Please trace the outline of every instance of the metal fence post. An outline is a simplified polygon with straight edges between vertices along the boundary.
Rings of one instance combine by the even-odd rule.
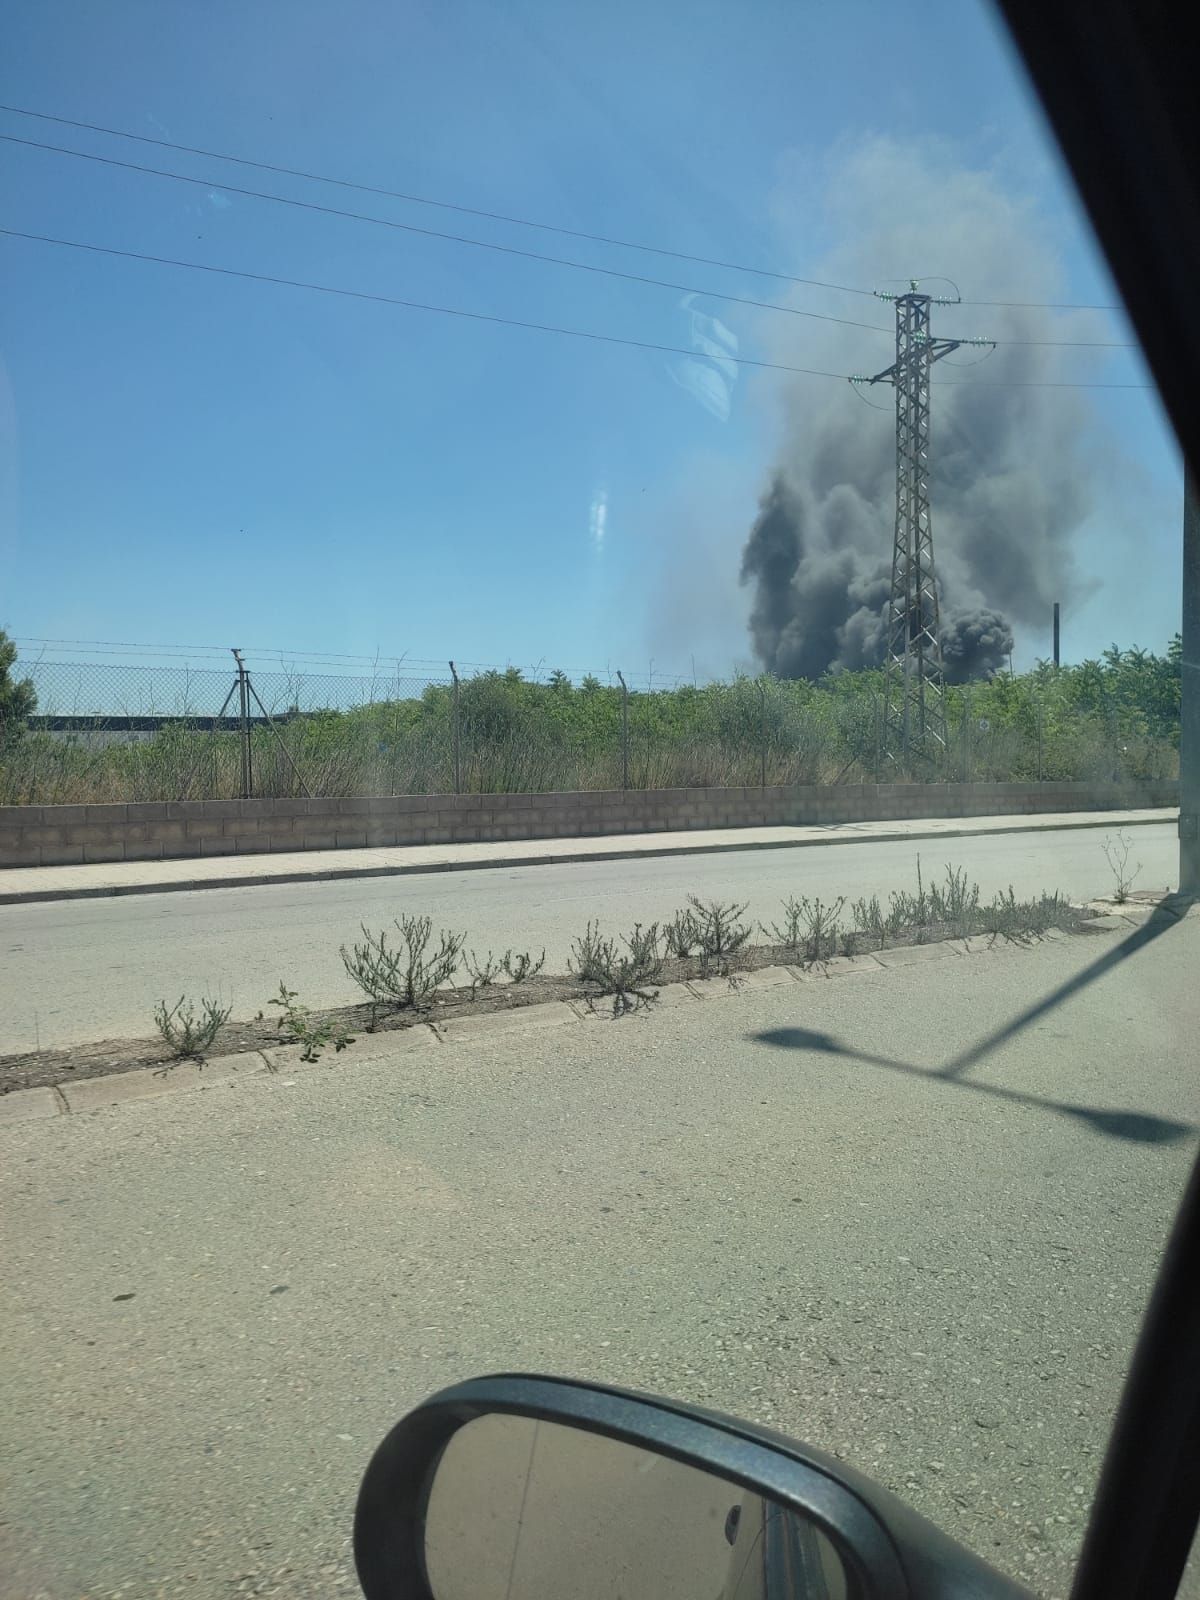
[[[1043,702],[1040,688],[1037,695],[1037,774],[1039,782],[1043,781]]]
[[[240,741],[241,745],[241,798],[247,799],[252,796],[253,781],[249,718],[249,700],[246,669],[239,649],[231,647],[236,660],[238,677]]]
[[[461,793],[461,761],[459,699],[459,679],[453,660],[449,664],[453,681],[453,745],[454,791],[456,795]]]
[[[760,786],[764,791],[767,785],[767,704],[765,683],[759,678],[756,685],[760,698]]]
[[[396,791],[396,775],[399,746],[400,684],[399,673],[397,667],[393,703],[392,735],[390,792],[394,798]]]
[[[311,793],[296,763],[290,753],[271,716],[253,684],[247,670],[244,681],[247,712],[249,708],[249,699],[252,695],[294,778],[306,797],[311,797]]]
[[[622,690],[622,789],[628,789],[629,785],[628,748],[628,689],[622,674],[618,669],[617,674]]]
[[[884,712],[884,700],[876,693],[873,697],[874,729],[874,743],[872,776],[874,784],[878,787],[881,777],[883,750]]]

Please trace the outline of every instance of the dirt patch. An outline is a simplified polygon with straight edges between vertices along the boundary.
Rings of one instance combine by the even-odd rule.
[[[533,1004],[578,999],[589,1000],[601,1013],[612,1004],[611,997],[571,976],[540,975],[517,984],[507,982],[488,986],[472,994],[468,987],[440,990],[432,1004],[418,1011],[379,1011],[372,1030],[370,1006],[363,1004],[312,1012],[314,1022],[329,1019],[358,1038],[370,1032],[384,1033],[463,1016],[510,1010]],[[151,1037],[111,1039],[64,1048],[0,1056],[0,1095],[28,1088],[56,1085],[138,1069],[157,1068],[168,1072],[176,1060],[157,1035]],[[223,1025],[209,1054],[215,1057],[267,1049],[291,1042],[273,1015]],[[925,927],[904,929],[883,939],[866,932],[842,932],[838,939],[839,952],[852,955],[961,937],[963,930],[932,924]],[[745,946],[728,964],[728,973],[754,971],[768,966],[805,964],[794,949],[776,945]],[[648,988],[714,976],[696,957],[664,960],[661,974]],[[1095,913],[1081,909],[1076,924],[1065,931],[1074,931]],[[322,1051],[323,1059],[335,1060],[332,1045]],[[1020,942],[1036,942],[1037,935],[1024,935]],[[987,931],[973,925],[967,932]]]

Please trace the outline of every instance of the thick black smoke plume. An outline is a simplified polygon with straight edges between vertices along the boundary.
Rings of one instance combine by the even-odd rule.
[[[941,637],[946,681],[956,683],[993,674],[1007,664],[1014,646],[1013,632],[1006,618],[984,607],[950,612],[942,618]]]
[[[782,678],[816,678],[830,670],[875,667],[883,662],[886,644],[885,617],[890,587],[890,567],[882,562],[872,570],[864,566],[865,555],[848,543],[838,550],[827,548],[815,555],[805,549],[803,497],[778,474],[765,495],[742,557],[742,581],[756,580],[750,627],[756,653],[767,670]],[[942,645],[946,680],[953,683],[990,675],[1006,665],[1014,645],[1013,630],[1004,616],[984,606],[948,606],[943,585],[939,585]]]
[[[1015,625],[1046,630],[1053,600],[1080,596],[1071,542],[1092,509],[1099,473],[1095,423],[1082,393],[1059,384],[1094,376],[1096,357],[1046,342],[1104,337],[1089,314],[994,305],[932,308],[934,336],[986,336],[1000,341],[990,358],[966,347],[934,366],[931,419],[931,501],[946,673],[951,682],[986,675],[1008,661]],[[816,678],[826,671],[876,665],[882,660],[895,508],[895,429],[892,389],[881,384],[867,392],[875,411],[849,386],[803,378],[788,395],[783,447],[741,557],[741,582],[751,590],[750,634],[758,660],[778,676]],[[901,272],[918,258],[953,274],[971,300],[1050,301],[1063,298],[1047,226],[1024,203],[1009,196],[993,174],[954,167],[941,148],[905,148],[873,139],[838,157],[824,202],[836,230],[857,242],[825,264],[819,276],[846,283],[868,283]],[[895,358],[891,334],[804,324],[778,317],[762,327],[772,360],[845,372],[880,372]],[[861,303],[861,318],[887,330],[894,317],[889,303]],[[952,286],[931,280],[920,287],[935,294],[953,293]],[[794,303],[812,308],[811,291],[801,291]]]

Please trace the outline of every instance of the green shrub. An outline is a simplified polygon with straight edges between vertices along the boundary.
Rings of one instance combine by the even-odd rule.
[[[1053,927],[1072,933],[1078,929],[1082,920],[1082,911],[1056,892],[1052,894],[1044,892],[1031,900],[1019,900],[1010,884],[1009,889],[998,893],[990,904],[980,907],[978,921],[981,931],[992,939],[1002,938],[1015,943],[1028,944],[1043,937]]]
[[[277,1028],[283,1036],[283,1043],[299,1043],[303,1046],[301,1059],[306,1062],[318,1061],[324,1048],[331,1044],[337,1053],[356,1041],[346,1027],[329,1018],[315,1019],[309,1008],[298,1002],[298,992],[289,990],[281,979],[278,996],[268,1001],[268,1005],[280,1007],[281,1013],[277,1020]]]
[[[515,952],[511,950],[506,951],[501,963],[504,971],[513,984],[518,984],[538,975],[545,964],[545,949],[535,961],[530,952]]]
[[[722,903],[717,901],[703,902],[696,896],[688,895],[688,904],[695,932],[695,944],[698,951],[701,971],[705,976],[711,971],[721,974],[728,973],[730,963],[750,938],[751,928],[742,921],[747,909],[746,904]]]
[[[840,929],[840,918],[845,902],[842,896],[831,904],[823,903],[819,897],[813,899],[788,897],[783,906],[784,917],[782,925],[774,924],[763,930],[774,942],[790,951],[802,964],[810,965],[828,961],[837,954]]]
[[[433,931],[430,917],[403,914],[393,922],[400,936],[398,945],[389,946],[386,931],[375,934],[362,924],[363,942],[339,948],[346,971],[371,1002],[371,1028],[375,1025],[377,1008],[383,1004],[398,1009],[414,1009],[427,1005],[438,988],[452,980],[461,959],[465,936],[440,930],[437,948],[430,950]]]
[[[569,969],[581,982],[595,986],[599,994],[613,996],[613,1015],[618,1017],[654,1001],[658,992],[650,987],[662,974],[663,958],[659,945],[659,925],[651,924],[645,928],[638,923],[623,941],[625,953],[618,951],[615,941],[600,934],[598,923],[589,922],[583,936],[574,941]]]
[[[1142,863],[1131,866],[1129,860],[1133,847],[1133,840],[1123,831],[1119,829],[1115,837],[1107,836],[1102,846],[1103,851],[1114,879],[1115,889],[1113,897],[1117,904],[1124,904],[1127,900],[1134,881],[1142,869]]]
[[[160,1000],[155,1007],[154,1019],[157,1030],[172,1054],[178,1058],[198,1057],[210,1048],[220,1028],[230,1019],[231,1007],[223,1007],[215,1000],[205,997],[201,1001],[198,1015],[194,1001],[182,995],[173,1007],[168,1008],[165,1001]]]

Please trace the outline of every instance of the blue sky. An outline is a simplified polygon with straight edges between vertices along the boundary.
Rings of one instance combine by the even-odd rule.
[[[150,177],[8,144],[0,148],[5,224],[25,231],[695,349],[700,361],[1,239],[5,432],[0,550],[5,578],[1,624],[17,637],[203,644],[646,672],[722,672],[751,661],[738,559],[769,470],[833,384],[722,365],[729,353],[823,366],[829,327],[769,313]],[[990,10],[969,0],[701,3],[342,4],[44,0],[7,17],[0,97],[10,104],[429,197],[801,275],[856,261],[871,220],[838,205],[840,164],[871,139],[986,179],[1028,218],[1054,299],[1107,303],[1116,297]],[[1112,639],[1161,648],[1177,624],[1181,483],[1176,453],[1151,392],[1085,392],[1089,449],[1123,468],[1075,539],[1079,579],[1063,620],[1068,657],[1094,653]],[[869,301],[228,166],[2,113],[2,132],[714,290],[887,324],[887,310]],[[1145,382],[1136,352],[1064,353],[1061,368],[1096,381]],[[912,272],[962,274],[961,253],[939,239],[937,260],[878,260],[878,279]],[[839,332],[836,359],[886,366],[888,338]],[[1123,317],[1100,314],[1086,324],[1098,337],[1129,337]],[[989,332],[984,308],[963,308],[951,330]],[[1017,631],[1020,661],[1049,649],[1028,626]],[[1014,248],[1013,285],[1029,282]]]

